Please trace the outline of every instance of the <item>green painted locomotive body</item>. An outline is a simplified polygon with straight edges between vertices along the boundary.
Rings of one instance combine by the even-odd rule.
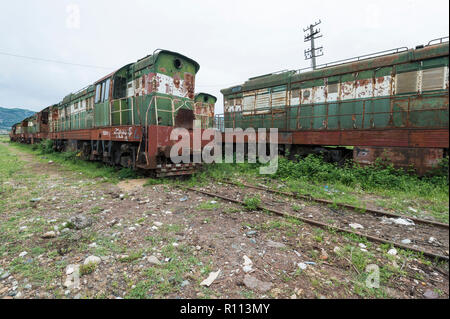
[[[272,127],[285,131],[338,130],[366,130],[400,128],[448,128],[448,98],[449,42],[420,48],[413,49],[335,66],[326,66],[309,72],[289,71],[252,78],[242,85],[222,90],[224,97],[224,127],[239,127],[243,128]]]

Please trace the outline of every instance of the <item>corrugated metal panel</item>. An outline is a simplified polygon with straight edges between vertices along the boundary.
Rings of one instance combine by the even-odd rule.
[[[286,104],[286,90],[282,90],[284,91],[280,91],[272,92],[272,108],[277,108],[284,107]]]
[[[445,87],[445,75],[446,69],[445,67],[441,67],[439,68],[435,68],[424,70],[423,69],[422,80],[422,91],[435,90],[444,89]]]
[[[270,106],[270,98],[269,89],[260,89],[262,90],[257,90],[256,101],[256,109],[268,109]]]
[[[410,71],[412,72],[408,72],[397,74],[396,77],[396,94],[401,94],[406,93],[417,92],[418,71]]]
[[[255,107],[255,92],[253,91],[249,91],[251,92],[246,92],[244,93],[243,102],[243,111],[253,111]]]

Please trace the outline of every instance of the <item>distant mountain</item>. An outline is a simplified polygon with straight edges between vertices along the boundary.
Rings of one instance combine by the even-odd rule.
[[[24,119],[34,114],[35,112],[29,110],[16,108],[6,108],[0,107],[0,130],[10,130],[12,125],[23,120]]]

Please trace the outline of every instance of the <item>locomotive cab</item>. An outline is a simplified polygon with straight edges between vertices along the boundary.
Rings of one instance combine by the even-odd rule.
[[[215,104],[217,100],[215,96],[205,93],[198,93],[195,97],[194,111],[196,123],[195,124],[196,127],[204,129],[212,128],[214,123],[214,118]]]

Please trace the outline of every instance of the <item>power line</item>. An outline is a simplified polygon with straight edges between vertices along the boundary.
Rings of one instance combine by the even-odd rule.
[[[313,29],[322,22],[319,19],[319,22],[314,23],[303,29],[304,33],[305,31],[304,42],[306,42],[310,41],[311,45],[310,49],[306,49],[304,52],[305,56],[305,60],[310,59],[312,60],[312,68],[315,69],[316,67],[316,57],[322,56],[323,54],[323,47],[320,47],[316,48],[315,46],[315,42],[314,40],[319,38],[323,36],[321,35],[320,34],[320,29],[316,28],[317,29]]]
[[[0,51],[0,55],[10,56],[15,57],[28,59],[37,61],[41,61],[51,63],[55,63],[68,65],[86,67],[91,68],[106,69],[110,70],[113,68],[109,67],[106,67],[98,66],[83,64],[73,63],[48,59],[33,57],[15,54],[8,53]]]

